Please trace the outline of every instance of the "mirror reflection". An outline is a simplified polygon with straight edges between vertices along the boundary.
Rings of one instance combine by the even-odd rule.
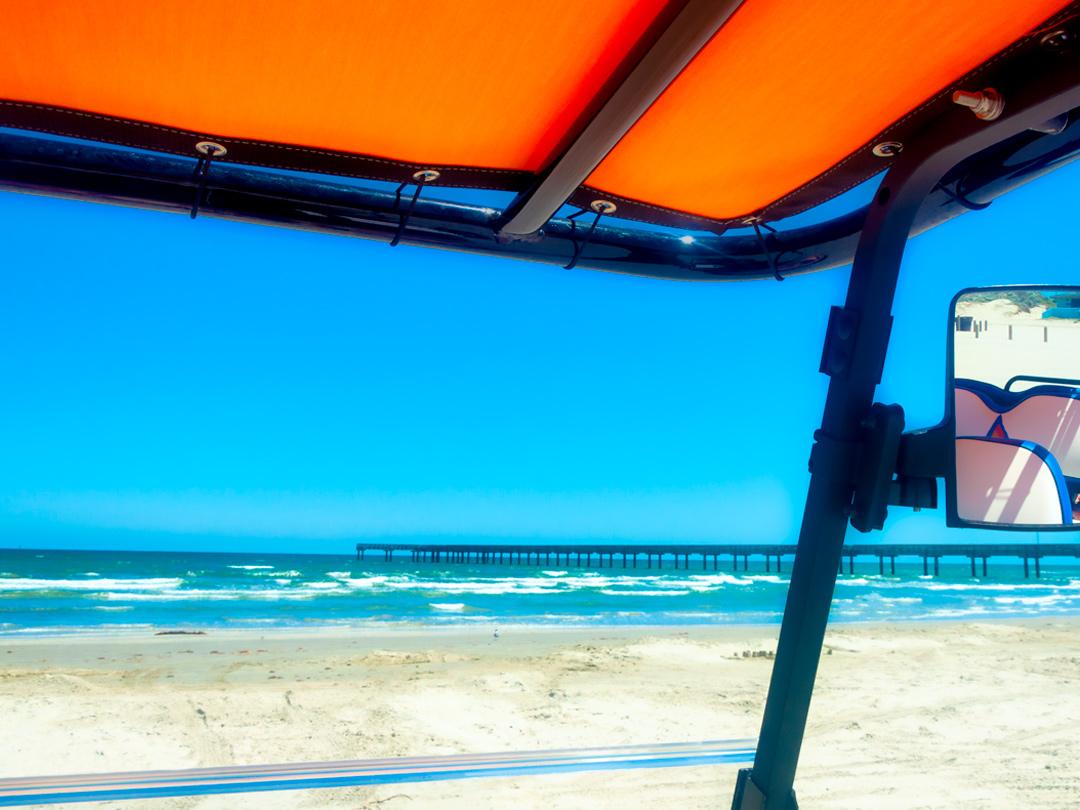
[[[953,314],[953,387],[956,422],[956,483],[958,517],[969,522],[1037,528],[1080,524],[1080,287],[1064,288],[988,288],[965,293],[957,298]]]

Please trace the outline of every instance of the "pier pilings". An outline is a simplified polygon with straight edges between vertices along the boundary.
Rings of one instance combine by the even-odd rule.
[[[548,545],[488,544],[356,543],[357,561],[365,561],[368,552],[382,552],[382,562],[391,562],[404,557],[415,563],[497,564],[551,566],[587,568],[615,568],[616,558],[621,558],[621,568],[639,568],[639,559],[643,559],[645,568],[662,570],[666,558],[678,570],[690,570],[701,559],[701,570],[708,571],[710,557],[713,571],[719,571],[719,557],[732,556],[732,572],[738,572],[741,556],[743,572],[750,572],[750,557],[763,561],[761,570],[772,574],[774,557],[776,573],[781,573],[783,557],[794,558],[795,544],[723,544],[705,545],[673,544],[552,544]],[[930,561],[933,560],[933,576],[939,576],[941,557],[967,557],[970,561],[971,577],[978,577],[977,560],[982,560],[981,576],[988,577],[988,558],[1010,557],[1023,560],[1024,577],[1030,577],[1032,560],[1036,579],[1041,576],[1041,559],[1047,557],[1080,557],[1080,543],[993,543],[956,544],[912,544],[844,545],[840,559],[839,573],[844,574],[844,558],[847,557],[847,574],[854,574],[856,557],[878,558],[877,573],[885,575],[885,559],[889,560],[890,575],[896,575],[896,557],[922,558],[924,575],[930,576]]]

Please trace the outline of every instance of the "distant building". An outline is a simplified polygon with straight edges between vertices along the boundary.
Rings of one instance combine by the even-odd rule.
[[[1042,318],[1055,318],[1080,319],[1080,292],[1073,291],[1047,295],[1053,302],[1053,306],[1042,313]]]

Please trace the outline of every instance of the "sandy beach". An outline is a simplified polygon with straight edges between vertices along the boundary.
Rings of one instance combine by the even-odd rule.
[[[650,628],[636,629],[546,630],[504,627],[496,640],[488,630],[426,630],[12,639],[0,639],[0,777],[542,749],[756,737],[776,643],[775,628]],[[1025,622],[838,625],[829,632],[796,787],[803,808],[1073,808],[1080,802],[1080,619],[1056,618]],[[77,805],[83,807],[209,808],[505,808],[727,807],[737,768],[722,766],[486,779]]]

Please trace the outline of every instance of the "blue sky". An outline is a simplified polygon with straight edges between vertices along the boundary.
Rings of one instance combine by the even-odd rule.
[[[847,268],[774,282],[699,284],[664,282],[289,231],[12,194],[0,194],[6,242],[0,306],[0,369],[6,386],[0,406],[0,547],[137,548],[341,552],[354,541],[407,535],[452,540],[795,541],[809,477],[805,467],[828,381],[816,371],[828,308],[844,299]],[[1061,247],[1080,224],[1076,166],[1070,166],[909,242],[880,400],[904,405],[910,427],[935,424],[943,412],[947,307],[957,289],[978,284],[1076,282],[1074,255]],[[943,528],[943,514],[894,509],[887,532],[859,540],[974,539]]]

